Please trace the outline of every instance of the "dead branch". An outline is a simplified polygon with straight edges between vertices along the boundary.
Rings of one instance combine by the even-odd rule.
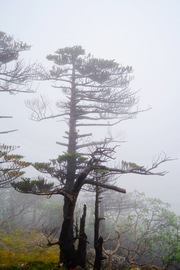
[[[109,189],[122,193],[126,193],[126,190],[122,188],[116,187],[118,186],[114,186],[107,184],[106,184],[99,182],[87,179],[85,181],[84,179],[84,184],[88,184],[103,187],[101,188]]]
[[[117,252],[120,246],[121,246],[120,241],[120,233],[115,227],[115,231],[117,235],[117,237],[113,239],[112,240],[109,236],[106,240],[103,241],[106,242],[110,240],[111,241],[116,241],[116,243],[117,243],[115,248],[113,249],[115,250],[109,251],[111,250],[106,250],[103,246],[102,248],[104,253],[108,256],[109,264],[109,270],[113,269],[112,268],[112,263],[113,257]]]
[[[2,131],[1,130],[0,134],[5,134],[13,132],[18,131],[18,129],[13,129],[15,130]]]

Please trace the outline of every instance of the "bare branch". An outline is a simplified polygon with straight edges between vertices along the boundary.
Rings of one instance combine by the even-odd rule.
[[[4,131],[0,132],[0,134],[5,134],[17,131],[19,130],[15,129],[13,130]]]
[[[14,118],[11,116],[0,116],[0,118]]]
[[[46,98],[41,95],[39,95],[41,96],[32,100],[26,100],[25,103],[26,107],[30,109],[32,112],[30,118],[31,120],[36,121],[40,121],[44,120],[58,118],[67,115],[67,113],[58,114],[54,115],[49,105],[50,103]]]

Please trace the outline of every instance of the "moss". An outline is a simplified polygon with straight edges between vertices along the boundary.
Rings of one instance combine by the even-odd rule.
[[[1,246],[0,253],[0,267],[9,267],[23,265],[29,263],[33,263],[39,260],[45,263],[53,263],[57,264],[59,260],[59,246],[45,247],[41,247],[37,245],[42,240],[43,236],[39,233],[35,231],[25,231],[17,230],[10,233],[6,233],[0,232],[0,237],[1,241],[0,242]],[[0,269],[9,269],[7,268],[0,268]]]

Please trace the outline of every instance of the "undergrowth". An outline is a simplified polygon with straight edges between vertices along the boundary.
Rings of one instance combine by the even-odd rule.
[[[12,270],[21,269],[26,269],[22,267],[27,264],[27,269],[46,269],[44,268],[40,268],[44,263],[43,267],[51,265],[51,268],[47,268],[48,269],[53,269],[52,264],[58,264],[59,258],[59,250],[58,246],[46,247],[48,246],[40,247],[41,242],[42,244],[43,236],[41,233],[34,231],[25,231],[17,230],[9,233],[0,231],[0,269],[8,269]],[[36,261],[36,268],[29,268],[30,264],[35,263]],[[29,262],[29,267],[28,265]]]

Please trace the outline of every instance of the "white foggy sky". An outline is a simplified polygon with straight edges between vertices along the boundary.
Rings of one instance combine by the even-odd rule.
[[[117,153],[117,161],[126,160],[142,165],[150,165],[153,158],[163,151],[172,158],[180,158],[180,123],[179,119],[180,111],[179,101],[180,97],[179,91],[180,59],[180,0],[93,0],[89,1],[77,0],[37,0],[5,0],[0,0],[1,13],[0,20],[0,30],[14,36],[15,40],[21,40],[33,46],[31,50],[23,54],[27,60],[43,62],[46,66],[48,62],[45,58],[47,54],[53,54],[56,49],[68,46],[81,45],[88,52],[97,57],[108,59],[113,59],[123,65],[129,65],[133,66],[135,77],[130,86],[135,91],[140,90],[138,94],[140,101],[139,107],[145,109],[151,106],[151,110],[139,115],[136,119],[124,122],[111,131],[115,135],[122,135],[127,142],[122,144]],[[55,158],[63,149],[54,143],[61,140],[65,130],[62,122],[56,122],[52,120],[39,123],[33,122],[28,119],[30,113],[24,104],[24,100],[35,97],[35,95],[25,95],[21,94],[14,96],[6,94],[0,94],[0,115],[14,115],[12,120],[1,120],[1,129],[11,129],[18,128],[18,132],[1,136],[1,143],[20,146],[18,152],[23,154],[29,161],[47,161],[51,158]],[[149,177],[130,175],[121,177],[118,184],[129,191],[137,190],[143,192],[150,197],[156,197],[171,204],[173,210],[180,214],[180,199],[179,160],[162,165],[159,169],[170,171],[165,177]],[[42,84],[38,89],[53,101],[58,93],[49,86]]]

